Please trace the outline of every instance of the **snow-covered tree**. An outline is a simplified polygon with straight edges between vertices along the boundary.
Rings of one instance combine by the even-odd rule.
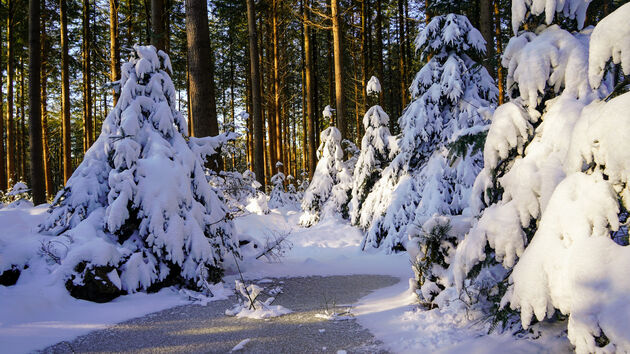
[[[101,134],[65,186],[58,194],[41,229],[53,235],[65,235],[70,241],[68,254],[61,262],[60,271],[65,278],[67,287],[73,296],[98,301],[106,301],[124,292],[153,291],[164,286],[177,285],[194,289],[206,289],[209,282],[221,280],[222,262],[228,252],[237,253],[237,244],[232,236],[232,223],[223,201],[207,181],[203,157],[215,153],[226,140],[227,136],[198,138],[187,137],[187,123],[175,107],[175,90],[169,75],[172,69],[167,55],[151,46],[134,46],[136,56],[122,66],[121,93],[119,101],[103,123]],[[110,285],[106,290],[101,284]]]
[[[527,330],[533,317],[541,321],[559,311],[568,316],[568,337],[577,352],[624,352],[630,350],[630,335],[618,329],[630,325],[629,283],[623,275],[630,271],[629,252],[627,245],[628,178],[630,170],[627,142],[630,92],[607,100],[614,86],[609,78],[609,62],[621,64],[624,74],[630,73],[630,46],[627,41],[630,30],[627,19],[630,14],[630,5],[624,5],[603,20],[592,30],[570,32],[556,25],[538,27],[536,32],[521,32],[509,41],[502,63],[508,70],[512,100],[496,110],[484,149],[484,169],[477,178],[473,200],[479,219],[456,250],[452,270],[457,289],[483,289],[479,294],[488,294],[496,320],[508,320],[511,310],[520,311],[521,324]],[[559,1],[545,10],[548,24],[563,9],[562,15],[582,22],[588,1]],[[520,25],[523,1],[514,0],[513,17]],[[538,14],[544,1],[525,2]]]
[[[317,153],[319,160],[315,172],[302,200],[302,208],[305,212],[300,219],[300,224],[304,226],[310,226],[316,223],[325,215],[341,213],[345,205],[346,209],[349,201],[348,194],[352,181],[352,176],[348,169],[344,159],[344,151],[341,144],[341,135],[338,129],[334,127],[330,127],[321,132],[321,143],[318,149]]]
[[[353,224],[357,224],[363,203],[374,185],[381,175],[382,171],[389,163],[392,142],[392,138],[388,127],[389,123],[389,117],[379,105],[373,105],[366,113],[363,118],[363,124],[365,133],[362,139],[361,148],[353,174],[352,197],[350,204],[350,216]],[[378,95],[381,91],[380,82],[373,75],[369,81],[366,89],[369,95]]]
[[[272,208],[293,207],[297,206],[297,199],[295,189],[295,187],[291,184],[289,182],[285,191],[285,181],[289,179],[279,170],[283,165],[280,161],[275,164],[279,172],[272,176],[271,181],[273,187],[269,197],[268,207]],[[292,179],[294,178],[289,175]]]
[[[476,135],[483,133],[487,125],[484,118],[497,99],[497,89],[487,71],[472,59],[485,51],[485,42],[478,30],[473,27],[465,16],[450,14],[435,17],[419,34],[415,41],[416,47],[429,62],[416,74],[411,87],[412,101],[398,121],[402,131],[392,152],[395,156],[365,200],[358,219],[358,225],[367,231],[362,247],[383,247],[389,250],[404,250],[410,224],[421,225],[435,213],[448,215],[460,213],[466,207],[468,194],[477,173],[481,168],[481,154],[473,143],[460,145],[460,151],[455,158],[449,157],[452,144],[458,140],[474,142]]]

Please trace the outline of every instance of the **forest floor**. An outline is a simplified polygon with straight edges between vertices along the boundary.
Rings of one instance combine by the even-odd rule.
[[[166,289],[154,294],[139,293],[122,296],[108,303],[99,304],[72,298],[59,280],[50,274],[46,265],[34,266],[12,287],[0,287],[0,352],[21,353],[45,350],[55,352],[116,352],[124,350],[142,352],[227,352],[240,345],[244,351],[255,352],[372,352],[387,351],[400,353],[467,352],[517,352],[521,353],[566,352],[571,349],[567,339],[557,334],[565,327],[543,331],[518,339],[509,332],[487,334],[487,324],[463,309],[427,310],[420,308],[408,280],[414,276],[407,253],[387,254],[382,251],[365,252],[359,249],[363,234],[343,220],[325,220],[310,228],[298,227],[300,212],[292,210],[273,210],[264,216],[254,213],[235,218],[235,232],[243,239],[257,240],[259,244],[285,235],[288,241],[281,257],[254,259],[251,255],[260,251],[246,247],[241,250],[246,257],[238,264],[246,284],[258,284],[268,289],[278,286],[283,288],[273,305],[281,305],[292,313],[269,319],[236,318],[225,315],[225,311],[236,305],[235,280],[241,279],[235,263],[227,264],[225,282],[215,286],[213,298],[194,299],[173,289]],[[46,206],[0,209],[0,246],[24,241],[25,251],[39,247],[40,237],[35,228],[43,219]],[[341,310],[350,305],[351,318],[344,320],[329,320],[321,316],[334,305]]]
[[[306,277],[266,280],[263,284],[266,288],[280,286],[284,292],[277,296],[274,305],[280,305],[291,310],[290,314],[263,320],[225,316],[225,309],[230,308],[236,301],[235,297],[211,303],[206,306],[196,304],[180,306],[121,323],[106,329],[92,332],[69,342],[63,342],[46,349],[44,353],[91,352],[143,352],[186,353],[190,352],[227,353],[244,341],[248,340],[241,351],[247,353],[302,353],[346,351],[350,353],[372,353],[385,352],[371,334],[363,328],[350,316],[342,316],[340,320],[328,319],[325,312],[334,310],[352,312],[352,304],[373,290],[396,284],[398,280],[390,276],[355,275],[351,276]]]

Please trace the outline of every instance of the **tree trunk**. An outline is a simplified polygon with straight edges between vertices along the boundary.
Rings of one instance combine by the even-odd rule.
[[[498,0],[494,0],[493,6],[494,14],[495,35],[496,45],[496,53],[499,62],[502,54],[501,26]],[[505,95],[503,71],[503,66],[498,62],[496,68],[497,66],[497,78],[499,94],[498,101],[499,105],[503,104]]]
[[[110,30],[110,78],[112,82],[119,81],[121,76],[120,67],[120,56],[119,33],[119,25],[118,16],[119,0],[109,0]],[[112,93],[114,107],[116,105],[119,97],[120,88],[117,93],[115,89]]]
[[[333,40],[334,48],[335,87],[336,106],[337,124],[343,140],[344,139],[348,138],[347,126],[344,113],[344,102],[342,81],[343,77],[342,68],[343,70],[343,57],[342,44],[341,21],[339,11],[339,0],[332,0],[331,3]]]
[[[83,48],[82,52],[83,65],[82,69],[83,73],[83,146],[84,154],[93,143],[92,133],[93,129],[92,104],[91,69],[91,53],[90,14],[89,0],[87,0],[83,2],[83,20],[82,24],[83,28]]]
[[[491,59],[493,55],[493,48],[492,44],[493,40],[493,31],[494,23],[493,25],[491,10],[492,12],[492,0],[479,0],[479,29],[486,43],[485,59],[481,62],[491,76],[495,77],[494,71],[494,67]]]
[[[159,50],[166,50],[166,40],[167,40],[165,28],[164,4],[164,0],[151,0],[151,44]]]
[[[7,0],[8,15],[7,16],[7,179],[7,188],[10,188],[12,183],[17,183],[16,148],[16,125],[14,119],[13,109],[14,103],[14,92],[13,92],[15,76],[14,65],[14,43],[13,39],[14,25],[14,15],[13,0]]]
[[[0,191],[1,191],[7,188],[7,172],[6,159],[5,140],[4,136],[5,132],[5,122],[3,107],[4,98],[3,97],[2,80],[0,77]],[[2,45],[0,45],[0,62],[2,62]],[[2,24],[0,21],[0,34],[2,31]]]
[[[382,82],[385,82],[384,72],[383,53],[383,45],[382,24],[383,20],[382,15],[382,0],[376,0],[376,14],[376,52],[377,70],[378,80],[382,80]],[[383,105],[383,95],[382,90],[379,94],[379,102],[382,107]]]
[[[258,48],[256,28],[256,18],[254,6],[254,0],[247,0],[247,8],[249,39],[250,63],[253,119],[254,133],[254,170],[257,180],[264,188],[265,184],[263,141],[263,119],[261,113],[260,80],[258,57]]]
[[[279,54],[278,50],[279,46],[278,33],[278,0],[273,0],[272,9],[272,18],[273,50],[273,69],[274,91],[274,97],[275,127],[276,161],[281,163],[286,164],[284,157],[284,151],[282,129],[281,99],[280,100],[281,92],[279,66]],[[284,172],[285,168],[281,167],[276,170],[279,172]]]
[[[368,60],[368,51],[367,28],[367,3],[366,5],[367,0],[361,0],[361,11],[360,15],[361,25],[361,85],[360,89],[361,91],[361,106],[360,104],[361,113],[365,113],[367,109],[367,96],[366,92],[368,69],[367,70]],[[357,120],[357,140],[361,141],[360,140],[362,135],[361,131],[362,128],[359,120]]]
[[[41,56],[41,111],[42,121],[43,153],[43,167],[45,174],[45,179],[46,195],[48,199],[54,196],[54,186],[52,176],[52,169],[49,143],[48,122],[47,99],[47,79],[48,59],[47,55],[48,51],[48,39],[46,29],[47,12],[43,1],[41,4]]]
[[[61,38],[61,56],[62,68],[61,72],[62,82],[62,124],[63,146],[63,156],[64,184],[72,176],[72,166],[71,131],[70,99],[69,68],[68,42],[67,17],[67,5],[66,0],[60,0],[60,16]]]
[[[38,205],[46,202],[46,190],[43,157],[42,133],[40,83],[41,63],[40,53],[41,49],[40,36],[40,0],[29,0],[29,98],[29,128],[31,188],[34,204]]]
[[[219,134],[216,110],[213,61],[211,50],[208,23],[207,4],[205,0],[186,0],[186,20],[189,79],[190,105],[189,109],[191,113],[194,134],[198,137],[215,136]],[[219,154],[215,154],[209,162],[211,168],[217,172],[222,171],[222,162]]]
[[[398,18],[399,44],[399,61],[401,98],[402,110],[407,104],[407,96],[406,73],[406,63],[405,56],[406,58],[405,37],[404,14],[403,4],[403,0],[398,0],[398,11],[399,9]]]
[[[317,164],[316,148],[315,133],[315,112],[313,112],[313,102],[314,92],[311,84],[313,76],[312,67],[312,55],[310,47],[310,29],[308,23],[309,19],[307,6],[303,6],[304,39],[305,73],[304,83],[306,94],[306,113],[308,137],[306,148],[308,152],[308,165],[309,175],[312,180]]]

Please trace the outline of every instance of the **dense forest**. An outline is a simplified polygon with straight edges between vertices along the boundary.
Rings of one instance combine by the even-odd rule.
[[[226,170],[253,170],[262,184],[268,184],[277,167],[300,179],[313,174],[317,161],[316,150],[321,132],[331,125],[338,127],[343,138],[359,145],[363,133],[361,119],[370,105],[364,88],[371,76],[378,77],[383,88],[378,101],[392,117],[400,117],[410,100],[409,88],[414,74],[423,64],[414,51],[413,39],[433,16],[449,13],[465,14],[487,41],[485,57],[475,59],[487,69],[499,88],[499,104],[505,99],[505,69],[498,65],[503,48],[511,34],[509,0],[442,1],[374,0],[233,1],[119,0],[38,0],[3,0],[0,9],[0,65],[2,69],[0,143],[0,189],[10,188],[18,180],[31,186],[36,203],[51,199],[65,183],[99,134],[102,122],[116,103],[120,67],[132,54],[134,44],[151,44],[169,54],[172,62],[172,77],[177,93],[177,107],[187,118],[191,136],[206,136],[228,131],[239,132],[241,137],[223,149],[218,166]],[[609,0],[595,0],[588,8],[586,24],[594,24],[624,2]],[[400,133],[395,118],[390,127],[392,135]],[[326,105],[334,115],[321,115]],[[529,16],[532,24],[540,20]]]

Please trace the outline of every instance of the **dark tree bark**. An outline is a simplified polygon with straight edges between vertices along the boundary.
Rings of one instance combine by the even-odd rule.
[[[332,26],[334,50],[335,85],[336,108],[337,124],[343,140],[348,138],[347,127],[344,114],[345,112],[343,92],[343,49],[342,44],[341,21],[339,11],[339,0],[331,0],[332,22]]]
[[[376,0],[376,54],[377,70],[378,80],[385,82],[384,72],[383,53],[383,45],[382,24],[383,20],[382,15],[382,0]],[[383,106],[383,95],[382,90],[379,94],[379,101],[381,106]]]
[[[306,104],[307,134],[308,138],[306,146],[308,153],[308,165],[309,175],[311,180],[315,171],[317,163],[314,118],[313,105],[314,94],[312,86],[313,75],[312,66],[312,55],[310,45],[310,30],[307,6],[303,6],[304,41],[305,71],[304,84],[305,88]]]
[[[91,46],[90,11],[89,0],[85,0],[83,3],[83,16],[82,20],[83,34],[82,62],[83,82],[83,142],[84,154],[89,149],[93,142],[93,127],[92,104],[91,51]]]
[[[0,77],[0,190],[3,190],[7,188],[7,172],[6,159],[5,140],[4,136],[5,132],[5,122],[3,106],[2,102],[4,102],[2,86],[3,81]],[[0,45],[0,62],[2,62],[2,45]],[[0,21],[0,42],[1,40],[2,24]]]
[[[63,160],[64,184],[71,177],[72,173],[71,142],[71,127],[70,104],[69,93],[70,95],[69,74],[68,36],[67,23],[67,5],[66,0],[60,0],[60,16],[61,38],[61,56],[62,68],[61,72],[62,82],[62,124],[63,146]]]
[[[273,45],[273,70],[274,92],[274,106],[275,120],[274,124],[275,132],[275,150],[276,154],[275,159],[276,162],[280,162],[284,165],[276,170],[279,172],[285,172],[284,164],[286,164],[284,157],[284,152],[282,128],[281,94],[279,59],[278,18],[278,0],[273,0],[272,7],[272,23]]]
[[[406,47],[404,19],[404,15],[403,0],[398,0],[398,11],[399,9],[398,18],[399,44],[399,60],[401,99],[402,105],[401,110],[407,105],[407,96],[406,73]]]
[[[496,51],[497,58],[501,58],[502,54],[501,26],[498,0],[494,0],[493,4],[494,22],[495,29]],[[497,78],[499,94],[498,101],[499,106],[504,103],[505,92],[504,85],[504,74],[502,65],[499,63],[497,63]]]
[[[47,80],[48,58],[48,40],[46,28],[47,12],[43,1],[41,4],[41,75],[41,105],[43,149],[43,166],[45,174],[45,179],[46,195],[48,199],[54,196],[54,188],[52,176],[52,171],[50,151],[49,141],[47,99]]]
[[[256,25],[256,18],[254,4],[253,0],[247,0],[248,27],[249,35],[249,46],[252,95],[252,103],[254,134],[254,170],[258,182],[265,186],[264,162],[263,129],[263,119],[261,113],[260,80],[258,57],[258,49]]]
[[[119,81],[121,76],[120,67],[120,56],[119,33],[119,23],[118,16],[119,0],[109,0],[110,32],[110,78],[112,82]],[[119,91],[114,90],[112,93],[113,101],[114,105],[116,105],[119,97]]]
[[[8,177],[7,188],[11,188],[11,183],[17,182],[16,149],[16,126],[13,113],[14,101],[14,82],[15,78],[14,59],[14,42],[13,38],[14,26],[14,5],[12,0],[7,0],[7,7],[8,11],[7,22],[7,104],[7,179]]]
[[[219,133],[218,127],[215,96],[213,59],[211,51],[208,22],[207,4],[205,0],[186,0],[186,22],[189,81],[190,103],[189,108],[191,115],[194,134],[198,137],[215,136]],[[218,153],[209,160],[210,167],[218,173],[222,168],[222,161]]]
[[[165,28],[166,21],[164,9],[164,0],[151,0],[151,44],[159,50],[166,50],[166,46],[167,36]]]
[[[493,46],[493,30],[494,25],[492,19],[492,0],[479,0],[479,29],[483,37],[486,42],[486,51],[484,60],[481,62],[491,76],[495,76],[494,71],[495,73],[494,66],[491,59],[494,53]]]
[[[29,104],[29,128],[31,188],[34,204],[38,205],[46,202],[45,179],[43,159],[42,132],[40,84],[41,57],[40,56],[41,47],[40,38],[40,0],[29,0]]]

